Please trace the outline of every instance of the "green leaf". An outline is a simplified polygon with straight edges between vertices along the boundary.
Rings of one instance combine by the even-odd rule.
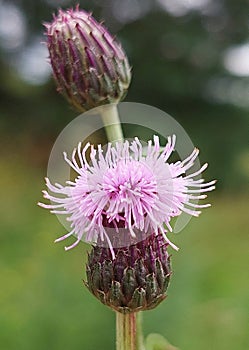
[[[159,334],[153,333],[147,336],[145,343],[145,349],[148,350],[179,350],[179,349],[170,344],[164,337]]]

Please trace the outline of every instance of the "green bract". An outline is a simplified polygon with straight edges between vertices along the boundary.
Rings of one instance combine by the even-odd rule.
[[[87,265],[87,280],[86,285],[93,295],[94,295],[104,304],[121,313],[127,313],[152,309],[157,306],[160,302],[166,298],[166,293],[171,273],[169,256],[167,252],[167,244],[162,236],[153,234],[143,241],[125,248],[115,248],[115,258],[113,258],[109,248],[95,246],[89,254]]]

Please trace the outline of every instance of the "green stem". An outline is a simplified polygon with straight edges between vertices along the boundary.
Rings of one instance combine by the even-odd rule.
[[[116,312],[116,350],[137,350],[136,343],[136,313],[123,314],[118,312]]]
[[[105,129],[108,141],[112,142],[117,141],[123,140],[123,134],[121,125],[118,113],[117,105],[115,104],[110,104],[108,105],[104,105],[101,111],[101,115],[102,119]]]
[[[138,312],[137,315],[137,350],[145,350],[144,341],[144,339],[142,329],[142,322],[143,314],[142,312]]]

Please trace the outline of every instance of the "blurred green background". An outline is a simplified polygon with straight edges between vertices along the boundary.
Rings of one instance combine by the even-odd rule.
[[[181,350],[242,350],[249,349],[249,251],[248,247],[249,207],[248,199],[249,159],[249,43],[248,22],[249,4],[247,0],[92,0],[79,2],[82,8],[93,11],[95,18],[105,20],[105,24],[122,42],[133,68],[133,81],[126,100],[153,105],[171,114],[185,129],[193,141],[201,149],[201,161],[211,163],[205,175],[207,179],[218,178],[217,190],[208,197],[213,207],[205,211],[199,219],[193,219],[184,231],[172,238],[181,248],[178,253],[172,252],[173,274],[166,301],[155,310],[144,313],[144,333],[159,332]],[[46,58],[46,46],[39,43],[44,40],[42,22],[49,21],[58,7],[64,8],[76,5],[74,1],[38,0],[0,0],[0,126],[1,214],[0,277],[0,350],[85,349],[115,349],[114,313],[102,305],[91,296],[82,283],[88,245],[82,244],[65,254],[62,244],[54,245],[52,241],[65,231],[55,217],[37,207],[36,203],[41,199],[47,162],[52,145],[60,131],[77,115],[57,93]]]

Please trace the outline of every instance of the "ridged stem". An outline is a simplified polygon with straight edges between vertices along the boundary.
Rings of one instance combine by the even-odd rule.
[[[137,343],[136,332],[136,313],[132,313],[124,314],[117,312],[116,313],[116,350],[137,350],[136,343]]]
[[[112,142],[119,141],[123,140],[123,134],[121,125],[118,113],[117,105],[115,104],[107,104],[106,106],[105,104],[101,110],[101,115],[102,119],[105,129],[108,141]]]

